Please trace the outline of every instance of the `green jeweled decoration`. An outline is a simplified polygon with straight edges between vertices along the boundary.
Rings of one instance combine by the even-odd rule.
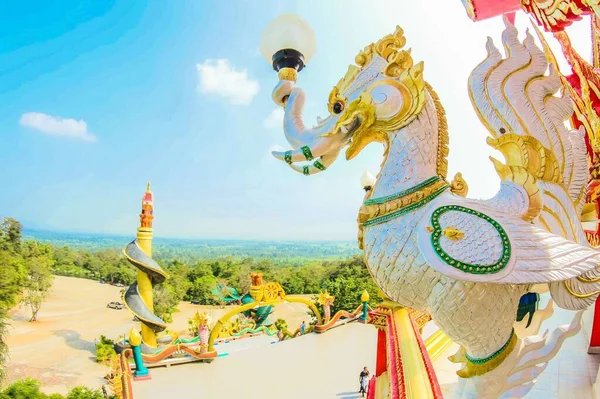
[[[508,347],[512,340],[514,335],[514,328],[511,332],[510,336],[506,343],[499,349],[490,355],[484,358],[474,358],[470,356],[465,352],[465,356],[469,362],[480,365],[488,362],[489,361],[494,359],[500,355]]]
[[[416,210],[422,207],[427,204],[448,189],[449,185],[444,185],[439,189],[421,200],[383,216],[372,219],[363,223],[363,227],[367,227],[383,223],[401,216]]]
[[[303,166],[303,173],[306,177],[307,176],[310,174],[309,167],[310,166]]]
[[[445,263],[458,270],[471,274],[494,274],[499,272],[508,264],[511,254],[511,245],[507,234],[500,224],[490,217],[482,213],[472,209],[456,205],[447,205],[436,209],[431,216],[431,221],[433,229],[431,236],[431,242],[436,253]],[[440,243],[441,236],[443,235],[442,229],[439,222],[439,218],[445,213],[450,211],[457,211],[476,216],[488,222],[495,228],[499,235],[502,243],[502,253],[499,259],[496,263],[488,265],[466,263],[455,259],[446,252],[442,247]]]
[[[306,159],[306,160],[310,161],[314,159],[314,157],[309,147],[308,146],[305,146],[301,147],[301,150]]]
[[[393,194],[384,197],[376,198],[372,198],[365,201],[363,205],[381,204],[413,193],[429,186],[441,180],[440,176],[434,176],[406,190]]]
[[[326,167],[318,160],[316,160],[313,164],[314,167],[322,171],[326,170]]]
[[[287,164],[291,164],[292,162],[292,151],[286,151],[284,154],[284,159]]]

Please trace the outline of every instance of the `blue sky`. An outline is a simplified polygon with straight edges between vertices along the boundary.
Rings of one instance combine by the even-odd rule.
[[[485,38],[489,34],[498,41],[503,27],[500,19],[474,24],[468,19],[460,1],[307,1],[174,1],[122,2],[108,1],[43,1],[7,2],[0,14],[0,182],[0,214],[18,218],[30,226],[58,230],[134,234],[145,184],[150,179],[155,196],[155,234],[165,237],[269,239],[355,239],[356,216],[363,194],[358,180],[364,169],[377,173],[383,152],[377,145],[369,147],[351,163],[340,158],[327,172],[308,178],[297,174],[269,155],[274,146],[285,146],[283,132],[271,114],[276,108],[269,97],[277,76],[258,52],[261,32],[269,21],[283,12],[297,12],[311,24],[317,36],[318,51],[309,65],[300,75],[298,84],[307,91],[306,119],[311,122],[325,113],[327,96],[361,48],[402,25],[415,59],[425,61],[425,78],[436,88],[448,112],[451,139],[450,172],[462,171],[474,197],[493,196],[499,182],[488,159],[491,152],[485,143],[486,133],[473,112],[466,91],[467,77],[473,67],[483,59]],[[587,56],[585,26],[572,34]],[[521,28],[528,24],[523,15],[516,23]]]

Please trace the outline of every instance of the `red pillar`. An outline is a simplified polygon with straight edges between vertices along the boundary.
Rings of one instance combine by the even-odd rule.
[[[378,377],[382,374],[387,370],[387,364],[386,341],[386,331],[383,329],[378,329],[377,350],[377,355],[375,376]]]
[[[589,348],[587,353],[594,354],[600,353],[600,300],[596,300],[594,312],[594,316],[591,335]]]

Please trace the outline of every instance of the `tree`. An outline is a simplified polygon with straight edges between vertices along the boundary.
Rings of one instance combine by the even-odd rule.
[[[281,284],[287,294],[301,294],[305,293],[305,280],[301,278],[298,274],[292,271],[288,276],[281,280]]]
[[[20,249],[22,233],[22,224],[16,220],[9,217],[0,218],[0,250],[10,250],[13,254],[20,253]]]
[[[17,381],[8,386],[0,395],[0,399],[46,399],[49,397],[40,391],[41,382],[30,378],[27,378],[22,380]]]
[[[25,282],[25,288],[21,303],[30,308],[32,315],[30,321],[36,321],[38,313],[50,290],[54,276],[50,272],[54,261],[41,251],[34,248],[31,252],[32,257],[26,259],[27,275]]]
[[[5,370],[4,366],[8,357],[8,346],[2,338],[8,334],[8,321],[9,317],[4,309],[0,309],[0,382],[2,381],[5,375]]]
[[[163,285],[167,285],[173,290],[178,301],[184,300],[187,296],[187,293],[192,284],[189,280],[188,277],[190,270],[189,266],[176,260],[172,262],[165,268],[169,275],[169,277]]]
[[[0,392],[0,399],[103,399],[104,397],[100,390],[95,390],[82,386],[76,387],[68,393],[66,397],[56,393],[47,395],[40,391],[41,383],[37,380],[29,378],[25,378],[25,379],[17,381],[8,386],[4,391]]]
[[[4,339],[8,332],[8,323],[9,317],[8,312],[18,301],[18,297],[21,293],[23,284],[25,277],[25,267],[20,253],[21,247],[21,233],[22,225],[14,219],[10,218],[0,218],[0,268],[1,272],[0,285],[0,383],[5,375],[4,365],[8,356],[8,348]]]
[[[327,281],[323,285],[328,292],[336,298],[331,308],[332,314],[340,310],[354,311],[361,303],[360,299],[362,292],[366,289],[369,293],[370,297],[371,307],[378,299],[378,290],[367,269],[362,258],[357,256],[341,262],[338,267],[334,270]]]
[[[23,260],[19,254],[14,254],[7,250],[0,250],[0,268],[2,271],[2,276],[0,279],[0,309],[8,310],[16,304],[18,295],[21,293],[26,273],[25,267]]]
[[[287,322],[284,319],[278,318],[274,324],[275,324],[275,328],[279,331],[284,332],[286,332],[288,328]]]
[[[83,386],[79,386],[74,388],[66,397],[66,399],[103,399],[104,397],[100,390],[93,390],[89,388]]]
[[[108,338],[103,335],[101,335],[99,342],[97,342],[95,346],[96,354],[96,358],[97,362],[108,362],[116,353],[114,349],[114,341]]]
[[[154,313],[168,323],[172,321],[172,313],[175,312],[180,301],[173,287],[167,284],[158,285],[153,287],[153,295]]]
[[[188,291],[188,295],[190,298],[199,300],[203,304],[210,304],[214,303],[214,299],[211,291],[215,289],[217,282],[215,277],[211,275],[207,275],[195,279],[192,283],[192,287]]]
[[[235,272],[231,276],[227,281],[229,281],[229,285],[233,287],[242,295],[249,292],[251,284],[251,280],[250,276],[252,269],[250,265],[245,264],[241,264]]]

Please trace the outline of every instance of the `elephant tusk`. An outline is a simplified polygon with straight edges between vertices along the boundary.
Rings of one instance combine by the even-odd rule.
[[[307,176],[316,174],[326,170],[327,167],[322,164],[323,163],[318,160],[317,160],[311,165],[299,166],[294,164],[290,164],[290,167],[295,171],[302,174]]]
[[[339,154],[340,150],[335,151],[324,155],[322,157],[316,160],[313,164],[301,166],[293,164],[290,164],[290,167],[295,171],[302,174],[307,176],[316,174],[321,172],[327,169],[337,158]]]
[[[329,140],[323,139],[319,139],[314,146],[310,147],[306,145],[297,150],[292,150],[283,152],[275,151],[272,152],[272,155],[276,158],[290,164],[293,162],[310,161],[321,156],[327,151],[328,147]]]

